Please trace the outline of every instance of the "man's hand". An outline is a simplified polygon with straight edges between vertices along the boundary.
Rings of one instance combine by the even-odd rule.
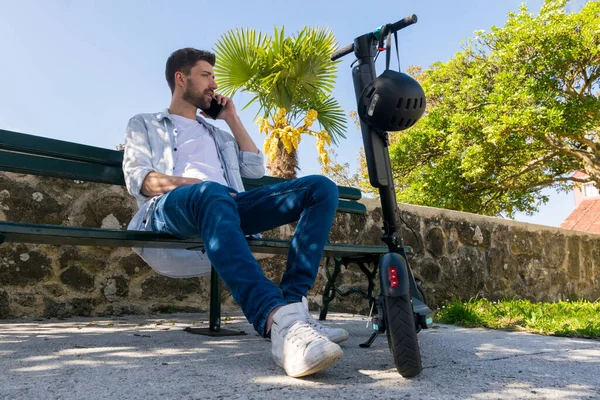
[[[197,184],[203,182],[202,180],[195,178],[175,176],[170,176],[153,171],[146,175],[142,187],[142,194],[148,197],[158,196],[159,195],[164,194],[180,186],[187,186]],[[236,197],[236,193],[230,193],[231,197]]]
[[[214,97],[223,108],[217,119],[225,121],[229,127],[238,144],[241,151],[257,153],[260,152],[247,132],[241,121],[241,120],[237,114],[236,108],[231,98],[226,97],[215,93]],[[208,117],[206,113],[202,112],[201,113],[204,117]]]
[[[217,103],[223,107],[222,111],[218,114],[217,120],[223,120],[228,124],[232,121],[238,118],[236,108],[231,98],[226,97],[215,93],[214,98],[217,102]],[[211,118],[204,111],[200,110],[201,115],[207,118]]]
[[[231,98],[226,97],[216,93],[214,97],[217,101],[219,105],[220,104],[223,108],[217,119],[224,120],[229,126],[230,121],[234,121],[238,117],[237,113],[236,108]]]
[[[178,187],[191,185],[203,182],[200,179],[175,176],[170,176],[153,171],[148,173],[144,179],[141,192],[146,196],[151,197],[164,194]]]

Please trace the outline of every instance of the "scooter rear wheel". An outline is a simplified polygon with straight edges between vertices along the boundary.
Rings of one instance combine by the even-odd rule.
[[[397,370],[403,377],[408,378],[416,376],[422,372],[422,364],[415,322],[410,294],[409,293],[403,296],[397,297],[384,296],[384,305],[388,343],[394,359]]]

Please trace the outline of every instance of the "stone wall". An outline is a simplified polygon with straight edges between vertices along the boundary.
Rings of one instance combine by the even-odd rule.
[[[402,217],[415,232],[403,228],[404,242],[418,251],[411,263],[416,274],[421,277],[430,305],[435,306],[452,297],[467,298],[477,295],[491,298],[516,297],[545,301],[574,298],[596,299],[600,297],[600,236],[424,207],[400,205]],[[112,248],[34,245],[6,243],[0,246],[0,318],[85,316],[181,311],[207,311],[209,299],[209,278],[172,279],[157,275],[135,254],[127,248]],[[0,220],[89,227],[124,229],[136,208],[134,201],[122,187],[60,180],[0,172]],[[333,243],[380,244],[381,211],[377,200],[365,199],[369,214],[363,216],[337,215],[331,237]],[[368,303],[357,295],[334,300],[330,310],[368,313]],[[344,268],[338,284],[343,290],[356,285],[366,289],[366,282],[357,266],[350,265]],[[272,256],[259,260],[267,276],[277,282],[285,265],[285,256]],[[317,281],[309,296],[314,309],[321,301],[325,273],[322,267]],[[293,227],[286,226],[266,233],[267,237],[290,238]],[[222,296],[225,311],[238,309],[229,293],[224,289]]]

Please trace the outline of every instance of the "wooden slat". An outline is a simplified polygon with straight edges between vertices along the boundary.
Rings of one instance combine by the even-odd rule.
[[[339,200],[337,211],[339,213],[346,213],[362,215],[366,214],[366,207],[364,204],[353,201]]]
[[[269,176],[265,176],[259,179],[253,179],[243,178],[244,187],[248,190],[252,188],[279,183],[286,182],[287,179]],[[342,186],[338,186],[339,195],[340,199],[355,200],[361,199],[362,195],[360,190],[356,188]]]
[[[340,199],[356,200],[360,200],[362,198],[362,194],[360,190],[356,188],[341,186],[338,185],[339,195]]]
[[[201,238],[179,239],[169,235],[151,232],[116,230],[89,228],[69,227],[54,225],[43,225],[9,222],[0,222],[0,231],[5,242],[25,243],[55,245],[95,246],[108,247],[141,247],[199,249],[204,248]],[[378,255],[385,254],[388,250],[386,246],[363,246],[340,244],[326,244],[324,256],[343,257],[351,257],[369,255]],[[248,242],[253,252],[257,253],[280,254],[287,254],[291,241],[268,239],[248,240]]]
[[[60,178],[118,185],[125,186],[123,173],[121,167],[106,165],[53,158],[44,157],[4,151],[0,151],[0,170],[19,173]]]
[[[23,153],[70,160],[104,164],[108,165],[121,166],[123,156],[122,152],[108,149],[53,139],[10,131],[0,129],[0,149],[15,151]]]

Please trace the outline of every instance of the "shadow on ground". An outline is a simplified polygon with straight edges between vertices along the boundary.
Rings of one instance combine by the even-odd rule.
[[[600,398],[600,341],[539,336],[525,333],[470,329],[441,325],[419,334],[424,370],[419,377],[408,380],[401,377],[396,371],[384,337],[379,337],[370,349],[360,349],[357,344],[365,341],[371,332],[365,328],[365,317],[331,313],[329,323],[343,327],[351,333],[351,338],[343,344],[345,357],[328,370],[303,379],[288,378],[271,360],[269,342],[257,336],[242,316],[236,314],[225,328],[245,330],[249,335],[217,338],[191,334],[182,331],[185,326],[206,326],[207,314],[174,314],[153,316],[133,316],[116,319],[102,318],[82,318],[63,320],[24,320],[2,321],[0,327],[0,398],[5,399],[104,399],[108,398],[139,399],[144,397],[173,399],[230,398],[390,399],[403,398],[427,399],[470,398],[478,399],[551,398],[567,399]]]

